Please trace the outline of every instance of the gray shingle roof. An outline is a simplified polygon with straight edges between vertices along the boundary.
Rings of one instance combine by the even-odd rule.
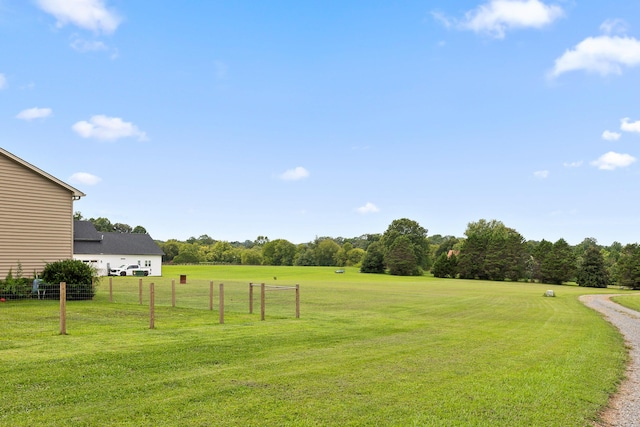
[[[130,233],[102,232],[98,232],[90,221],[74,221],[74,254],[97,254],[120,255],[164,255],[164,253],[148,234]]]

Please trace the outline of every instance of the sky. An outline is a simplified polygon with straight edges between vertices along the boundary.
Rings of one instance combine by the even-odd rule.
[[[217,240],[242,241],[262,236],[304,244],[319,236],[350,237],[383,232],[394,219],[410,218],[434,234],[462,236],[469,222],[497,219],[529,240],[566,240],[573,245],[590,236],[602,244],[640,242],[640,1],[549,0],[251,1],[0,0],[0,147],[86,193],[73,207],[87,218],[107,217],[110,221],[144,226],[155,240],[185,239],[206,234]]]

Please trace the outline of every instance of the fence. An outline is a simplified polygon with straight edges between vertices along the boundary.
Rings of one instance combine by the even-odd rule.
[[[267,312],[270,319],[300,318],[300,285],[279,286],[263,284],[258,285],[250,283],[247,291],[247,282],[233,281],[218,282],[203,280],[192,280],[179,283],[176,279],[157,277],[152,278],[122,277],[105,278],[98,286],[90,285],[88,293],[79,293],[77,287],[62,283],[57,288],[50,285],[36,287],[35,282],[31,292],[18,295],[0,295],[1,302],[15,302],[26,301],[30,304],[47,304],[51,307],[55,300],[59,300],[60,322],[60,334],[67,334],[67,301],[73,301],[74,307],[88,307],[94,304],[102,306],[112,304],[121,311],[126,307],[136,312],[139,319],[142,308],[148,307],[149,325],[151,329],[155,328],[159,316],[162,321],[176,315],[187,316],[189,310],[207,310],[213,313],[217,313],[218,323],[256,320],[253,314],[253,287],[261,286],[261,320],[265,320]]]

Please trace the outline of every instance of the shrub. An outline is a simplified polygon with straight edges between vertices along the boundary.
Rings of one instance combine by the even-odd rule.
[[[68,259],[46,264],[42,274],[42,278],[44,283],[40,285],[40,289],[45,290],[45,298],[50,299],[59,299],[59,285],[62,281],[66,283],[66,296],[67,300],[81,300],[92,299],[95,293],[93,283],[98,278],[96,272],[93,268],[81,261]]]
[[[13,276],[12,269],[10,269],[4,281],[0,281],[0,297],[10,299],[26,298],[30,296],[31,290],[31,281],[27,278],[22,277],[22,267],[20,262],[18,262],[18,266],[15,277]]]

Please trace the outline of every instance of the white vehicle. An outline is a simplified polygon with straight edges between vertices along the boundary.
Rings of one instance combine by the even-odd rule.
[[[110,269],[109,274],[111,276],[128,276],[141,275],[148,276],[150,273],[150,268],[140,266],[136,264],[135,265],[122,265],[119,267]],[[143,273],[137,273],[141,271]]]

